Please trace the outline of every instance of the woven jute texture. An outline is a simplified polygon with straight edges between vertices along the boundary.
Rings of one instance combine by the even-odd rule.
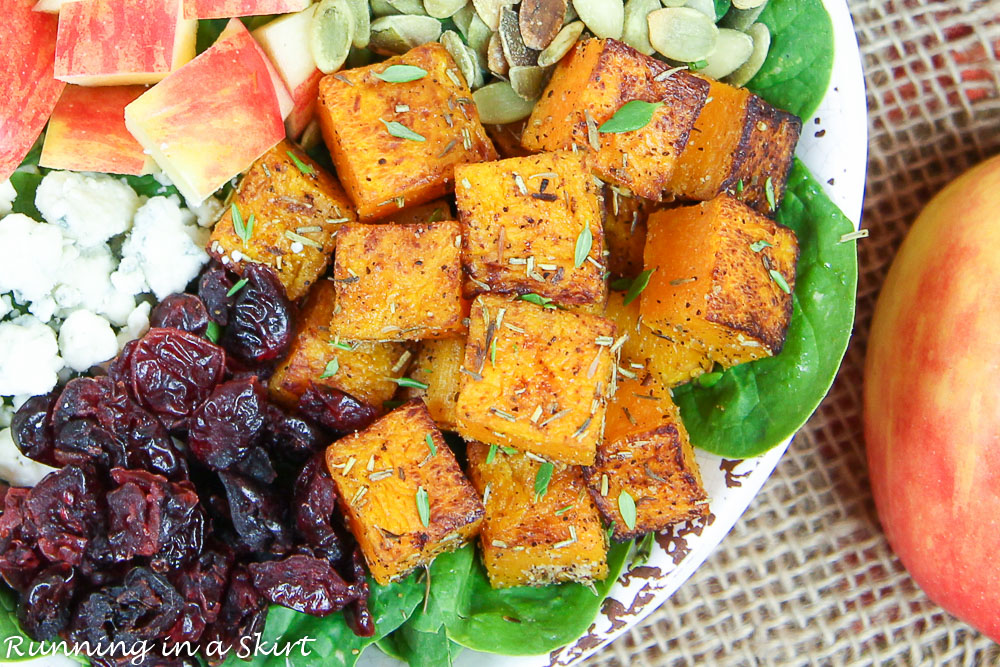
[[[1000,153],[1000,0],[900,1],[854,1],[850,3],[865,67],[869,109],[870,157],[863,222],[872,236],[859,243],[860,279],[854,338],[831,394],[791,446],[766,486],[717,551],[667,603],[589,662],[589,667],[620,665],[755,664],[805,664],[1000,665],[1000,647],[932,604],[908,576],[882,536],[868,485],[861,420],[862,369],[870,321],[878,291],[904,233],[926,201],[948,181],[986,157]]]

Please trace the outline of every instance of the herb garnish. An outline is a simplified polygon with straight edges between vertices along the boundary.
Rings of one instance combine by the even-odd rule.
[[[388,378],[402,388],[403,387],[421,389],[425,390],[429,388],[428,384],[409,378],[403,377],[401,378]]]
[[[767,247],[773,247],[773,245],[765,240],[758,240],[750,245],[750,249],[754,252],[757,253]]]
[[[437,448],[434,442],[432,435],[428,433],[425,436],[425,440],[431,453],[431,456],[437,456]]]
[[[425,142],[425,137],[396,121],[386,121],[380,118],[380,120],[386,127],[389,134],[395,137],[420,142]]]
[[[546,462],[541,464],[537,471],[534,484],[535,498],[536,502],[542,498],[547,493],[549,484],[552,478],[554,470],[554,465],[550,462]]]
[[[243,242],[244,247],[246,247],[253,233],[255,219],[253,214],[250,215],[249,219],[245,222],[235,202],[231,205],[232,218],[234,230],[237,235]]]
[[[581,267],[585,262],[591,251],[593,238],[589,223],[585,223],[579,234],[576,242],[574,262],[576,268]]]
[[[640,100],[632,100],[624,105],[608,120],[601,125],[598,130],[601,133],[622,133],[637,130],[646,126],[651,120],[653,115],[658,108],[664,106],[662,102],[653,103]]]
[[[205,337],[213,343],[217,343],[221,336],[221,330],[218,324],[213,321],[209,321],[207,328],[205,332]]]
[[[624,298],[624,305],[628,305],[638,297],[648,285],[652,272],[656,269],[649,269],[641,272],[632,282]]]
[[[498,446],[494,444],[491,444],[485,462],[487,464],[491,464],[495,459],[498,450]]]
[[[389,83],[402,83],[414,81],[424,78],[428,72],[422,68],[411,65],[391,65],[382,72],[373,74],[376,78]]]
[[[227,293],[227,297],[231,297],[240,291],[248,282],[248,278],[243,278],[238,281],[229,289]]]
[[[769,271],[770,276],[779,287],[783,291],[787,294],[791,294],[791,289],[784,277],[778,270],[772,268]]]
[[[423,486],[419,486],[415,496],[419,517],[422,524],[425,528],[429,525],[430,517],[429,496],[428,493]]]
[[[534,293],[530,293],[516,297],[520,300],[527,301],[527,302],[542,306],[548,309],[555,309],[556,305],[552,303],[552,299],[544,297]]]
[[[323,372],[320,376],[320,379],[325,379],[336,375],[339,370],[339,360],[335,357],[327,363],[327,364]]]
[[[622,490],[618,499],[618,506],[624,522],[629,530],[634,530],[636,525],[637,513],[636,505],[634,499],[626,490]]]
[[[305,175],[311,175],[315,173],[315,169],[311,166],[303,162],[299,157],[290,150],[286,152],[300,172]]]
[[[774,185],[771,177],[768,177],[765,183],[765,194],[771,211],[776,210],[776,206]]]

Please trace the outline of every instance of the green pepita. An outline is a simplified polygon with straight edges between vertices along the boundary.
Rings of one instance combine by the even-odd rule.
[[[509,70],[509,65],[503,51],[502,42],[499,31],[492,34],[491,38],[488,45],[487,56],[488,69],[499,77],[506,78]]]
[[[766,3],[751,9],[740,9],[736,7],[732,7],[726,14],[720,22],[718,26],[738,30],[747,31],[752,24],[756,22],[766,5]]]
[[[468,0],[423,0],[424,8],[428,15],[435,18],[442,19],[448,18],[452,16],[461,9],[466,6]]]
[[[422,0],[387,0],[396,10],[405,15],[417,15],[426,16],[427,14]]]
[[[707,16],[714,22],[716,20],[714,0],[687,0],[684,6],[700,11]]]
[[[732,4],[735,8],[743,10],[754,9],[762,7],[766,4],[767,0],[732,0]]]
[[[468,45],[476,54],[480,67],[486,67],[488,49],[491,37],[495,34],[489,28],[478,16],[474,14],[468,28],[466,39]]]
[[[556,36],[563,24],[568,4],[567,0],[523,0],[518,11],[518,17],[521,35],[526,46],[533,49],[540,50],[548,46]]]
[[[441,35],[440,42],[446,49],[451,56],[458,68],[467,85],[470,89],[474,86],[479,70],[474,54],[467,47],[457,32],[448,30]]]
[[[622,0],[573,0],[573,5],[580,18],[594,35],[601,38],[621,39],[624,27],[624,5]]]
[[[649,34],[650,43],[656,51],[668,58],[682,62],[692,62],[705,59],[715,49],[719,31],[713,20],[703,13],[689,7],[666,8],[655,11],[648,15]]]
[[[441,34],[441,24],[438,20],[427,16],[395,15],[380,17],[371,23],[371,29],[370,48],[375,52],[387,55],[402,54],[417,46],[427,43],[437,41]]]
[[[655,51],[649,41],[649,28],[647,17],[649,13],[661,8],[660,0],[628,0],[624,6],[624,25],[622,39],[625,43],[646,55],[652,55]]]
[[[471,0],[479,17],[494,31],[499,30],[500,16],[502,8],[513,4],[513,0]]]
[[[729,29],[720,29],[716,47],[714,51],[705,58],[707,65],[699,71],[710,78],[720,79],[730,74],[748,61],[754,49],[754,40],[745,33]]]
[[[753,51],[746,62],[726,78],[726,82],[739,87],[744,86],[755,76],[762,66],[768,54],[770,48],[771,38],[770,32],[766,25],[759,23],[755,23],[748,29],[747,33],[753,42]]]
[[[354,29],[352,41],[353,46],[358,49],[366,48],[369,42],[370,36],[370,22],[369,5],[367,0],[347,0],[347,4],[351,11],[354,19]]]
[[[539,66],[511,66],[509,70],[509,77],[511,85],[516,94],[528,101],[537,100],[541,95],[548,81],[550,70]]]
[[[547,67],[556,63],[564,57],[573,47],[581,35],[585,27],[583,21],[575,21],[563,27],[549,46],[544,49],[538,56],[538,65],[542,67]]]
[[[387,1],[389,0],[370,0],[371,14],[377,18],[384,16],[397,15],[401,13]]]
[[[501,11],[499,27],[499,32],[505,57],[511,67],[518,66],[531,66],[536,64],[538,53],[526,46],[521,35],[517,14],[510,7],[503,7]]]
[[[450,17],[459,31],[464,37],[468,38],[469,26],[473,18],[478,16],[475,9],[472,4],[467,4]]]
[[[326,74],[334,73],[342,67],[351,49],[354,30],[354,17],[347,0],[323,0],[318,6],[310,24],[309,37],[310,50],[318,68]]]
[[[534,101],[527,101],[517,94],[510,83],[501,81],[484,86],[473,93],[473,99],[477,107],[481,122],[485,124],[503,124],[512,123],[526,118],[531,112],[534,107]]]

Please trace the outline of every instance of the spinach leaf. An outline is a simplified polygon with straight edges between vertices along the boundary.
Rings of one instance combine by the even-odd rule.
[[[731,8],[731,0],[714,0],[714,2],[716,21],[721,20],[724,16]]]
[[[776,219],[795,231],[801,248],[793,297],[793,314],[783,350],[776,356],[730,368],[710,388],[694,382],[674,389],[674,398],[680,407],[682,418],[695,446],[728,458],[748,458],[764,452],[791,436],[810,416],[830,388],[845,352],[853,324],[857,278],[857,256],[854,242],[840,243],[840,236],[853,230],[853,225],[827,196],[802,163],[796,160]]]
[[[12,212],[22,214],[37,220],[42,220],[41,215],[35,204],[36,191],[43,178],[43,174],[26,171],[15,171],[10,177],[10,181],[17,194],[12,206]]]
[[[139,195],[148,197],[176,195],[181,198],[180,193],[174,185],[165,185],[159,181],[152,175],[136,176],[128,175],[120,177]]]
[[[821,0],[770,0],[757,21],[764,23],[771,32],[771,43],[768,55],[761,69],[746,86],[773,105],[807,119],[812,116],[827,90],[833,66],[833,30],[832,21]]]
[[[411,667],[440,667],[451,664],[463,648],[449,639],[443,626],[436,632],[422,632],[415,629],[412,624],[406,623],[386,638],[375,642],[377,646],[388,655],[406,663]]]

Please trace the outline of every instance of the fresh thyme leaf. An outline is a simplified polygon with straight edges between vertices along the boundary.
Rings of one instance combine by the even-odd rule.
[[[391,381],[402,387],[421,389],[425,390],[429,388],[428,384],[409,378],[403,377],[401,378],[390,378]]]
[[[411,65],[391,65],[382,72],[374,74],[376,78],[389,83],[402,83],[414,81],[424,78],[428,72],[422,68]]]
[[[248,280],[247,278],[242,278],[233,285],[227,293],[227,297],[231,297],[237,293],[247,284]]]
[[[491,464],[495,459],[498,450],[498,446],[494,444],[490,444],[490,448],[485,461],[486,464]]]
[[[654,541],[654,533],[650,532],[645,535],[637,545],[636,554],[631,564],[633,567],[645,564],[649,559],[652,552]]]
[[[698,382],[700,386],[707,388],[714,387],[721,379],[724,373],[720,372],[712,372],[708,373],[704,373],[698,377]]]
[[[551,309],[557,308],[552,302],[552,299],[544,297],[534,293],[530,293],[528,294],[520,295],[517,299],[522,300]]]
[[[509,455],[513,455],[517,454],[517,449],[513,447],[506,446],[502,446],[501,449],[505,454]]]
[[[252,236],[254,223],[254,216],[252,213],[249,219],[245,222],[235,202],[231,204],[232,219],[234,230],[238,237],[243,241],[243,245],[246,246]]]
[[[791,294],[791,289],[784,277],[778,270],[774,269],[770,269],[769,273],[771,277],[778,286],[787,294]]]
[[[395,137],[420,142],[425,142],[425,137],[396,121],[387,121],[380,119],[386,127],[389,134]]]
[[[775,193],[773,181],[772,181],[771,177],[768,177],[765,183],[765,192],[768,203],[771,211],[775,211],[776,209]]]
[[[546,462],[541,464],[536,473],[534,485],[535,497],[536,501],[543,497],[547,492],[554,470],[554,466],[551,462]]]
[[[299,157],[290,150],[286,152],[301,173],[307,175],[311,175],[315,173],[315,169],[311,166],[303,162]]]
[[[347,351],[352,351],[355,347],[350,343],[339,341],[333,341],[329,344],[334,348]]]
[[[590,253],[592,246],[593,238],[589,223],[585,223],[578,236],[575,248],[575,256],[574,260],[576,269],[581,267],[587,259]]]
[[[697,71],[705,68],[708,64],[706,60],[698,60],[688,64],[688,69],[691,71]]]
[[[422,524],[425,528],[429,525],[430,517],[429,494],[423,486],[419,486],[416,495],[416,501],[419,517]]]
[[[638,130],[646,126],[651,120],[656,110],[664,104],[660,102],[653,103],[640,100],[632,100],[621,106],[612,117],[601,125],[597,130],[601,133],[620,133]]]
[[[218,324],[214,321],[210,321],[207,328],[205,332],[205,337],[213,343],[217,343],[221,336],[221,330]]]
[[[649,269],[641,272],[632,282],[624,298],[624,304],[628,305],[638,297],[648,285],[653,269]]]
[[[329,361],[319,379],[325,379],[336,375],[339,370],[339,360],[335,357]]]
[[[772,244],[765,240],[759,240],[750,245],[751,250],[756,253],[762,250],[767,247],[773,247]]]
[[[624,522],[629,530],[634,530],[636,525],[637,515],[637,511],[635,502],[631,495],[626,490],[622,490],[618,499],[618,506]]]
[[[434,442],[433,437],[430,433],[425,435],[425,440],[427,444],[432,457],[437,455],[437,448]]]

